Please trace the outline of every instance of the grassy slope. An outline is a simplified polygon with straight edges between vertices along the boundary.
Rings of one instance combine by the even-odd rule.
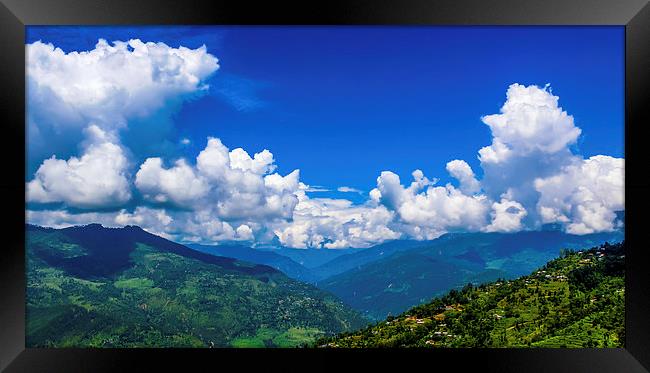
[[[261,341],[264,346],[291,347],[314,341],[318,337],[360,327],[366,322],[335,298],[309,285],[292,280],[271,268],[210,256],[193,256],[188,249],[144,232],[132,232],[134,243],[123,239],[122,231],[98,229],[92,237],[110,234],[99,243],[82,238],[83,231],[28,229],[27,346],[82,347],[164,347],[259,346]],[[76,266],[89,263],[94,272]],[[110,245],[119,246],[111,257]],[[102,258],[106,259],[106,265],[102,265]]]
[[[335,276],[319,281],[316,286],[334,294],[370,319],[382,320],[389,315],[397,315],[436,296],[441,296],[451,289],[460,290],[466,283],[482,283],[502,278],[512,279],[527,274],[556,257],[561,248],[578,248],[595,246],[607,241],[619,241],[623,238],[621,232],[601,233],[581,236],[571,235],[555,230],[508,233],[470,233],[446,234],[438,239],[411,246],[404,250],[385,250],[386,254],[382,259],[371,261]],[[377,249],[371,248],[367,252],[342,256],[337,262],[345,261],[349,262],[358,257],[368,257]]]
[[[469,285],[459,291],[453,290],[427,304],[415,307],[395,318],[389,318],[359,331],[328,338],[321,338],[315,345],[335,347],[624,347],[624,243],[613,245],[605,245],[582,252],[568,252],[531,274],[511,281],[498,281],[476,287]]]

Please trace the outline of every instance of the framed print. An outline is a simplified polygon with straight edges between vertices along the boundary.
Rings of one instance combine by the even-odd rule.
[[[5,249],[2,256],[1,367],[9,371],[83,371],[150,370],[157,365],[182,369],[188,359],[214,367],[214,361],[274,366],[321,363],[336,368],[365,369],[368,365],[445,364],[470,371],[648,371],[647,260],[642,231],[650,184],[643,160],[650,8],[644,1],[610,2],[432,2],[412,0],[398,5],[387,2],[339,2],[292,6],[276,3],[161,3],[5,1],[2,6],[4,139]]]

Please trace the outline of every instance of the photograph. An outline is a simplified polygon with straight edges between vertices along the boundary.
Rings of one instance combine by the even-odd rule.
[[[626,26],[258,25],[26,25],[25,30],[25,122],[24,186],[25,194],[25,348],[304,348],[309,349],[440,348],[626,348],[625,144],[626,132]]]

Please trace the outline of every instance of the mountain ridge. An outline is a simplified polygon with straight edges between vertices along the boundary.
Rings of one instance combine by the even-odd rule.
[[[301,281],[310,283],[313,282],[314,278],[310,270],[286,256],[269,251],[257,249],[241,245],[213,245],[187,244],[189,248],[212,255],[216,255],[268,266],[280,271],[290,277]]]
[[[380,319],[390,314],[395,314],[453,288],[459,288],[468,282],[480,283],[501,277],[512,278],[524,274],[558,255],[560,249],[600,244],[606,241],[615,242],[620,241],[624,235],[622,231],[584,235],[571,235],[560,231],[558,227],[547,225],[543,230],[508,233],[458,232],[447,233],[436,239],[427,241],[403,240],[393,240],[365,249],[355,249],[350,253],[334,252],[335,257],[316,267],[308,268],[296,262],[284,254],[292,250],[303,256],[317,253],[314,251],[295,249],[258,249],[240,245],[190,245],[189,250],[197,252],[188,255],[207,255],[203,260],[215,260],[223,265],[228,264],[241,270],[236,261],[250,262],[256,265],[251,271],[268,271],[272,269],[279,271],[293,279],[312,284],[323,290],[334,294],[344,302],[371,319]],[[144,230],[136,226],[122,228],[145,234]],[[102,225],[90,224],[84,229],[101,229]],[[189,249],[185,245],[176,244],[184,250]],[[210,255],[221,259],[209,259]],[[323,255],[322,249],[316,254]]]
[[[333,295],[308,284],[291,279],[281,272],[271,267],[203,253],[146,232],[138,227],[108,228],[95,224],[58,229],[28,226],[26,230],[27,279],[26,316],[26,346],[32,347],[291,347],[303,345],[321,336],[358,328],[368,322]]]
[[[493,280],[500,277],[511,278],[522,275],[556,257],[562,248],[574,248],[621,241],[624,236],[622,232],[601,233],[581,236],[568,234],[555,230],[546,231],[527,231],[512,233],[450,233],[423,244],[400,250],[396,250],[386,257],[369,261],[349,270],[317,282],[316,286],[335,294],[345,302],[371,319],[382,319],[390,314],[394,315],[453,288],[460,288],[469,282],[478,283]],[[439,270],[451,276],[442,279],[439,283],[432,282],[431,278],[437,278]],[[429,265],[424,265],[424,258],[430,258]],[[354,258],[342,256],[341,260],[349,260]]]
[[[559,257],[548,262],[531,273],[512,280],[501,279],[476,286],[468,284],[459,290],[453,290],[424,304],[414,307],[395,317],[391,316],[360,330],[318,340],[314,347],[372,348],[377,347],[477,347],[481,348],[510,347],[560,347],[564,348],[625,347],[625,241],[612,245],[608,243],[580,251],[564,250]]]

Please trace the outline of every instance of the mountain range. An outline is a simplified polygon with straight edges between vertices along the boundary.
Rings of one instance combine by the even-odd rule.
[[[453,288],[459,289],[468,283],[478,284],[500,278],[514,278],[525,274],[557,257],[561,249],[589,247],[607,242],[620,242],[625,235],[620,231],[581,235],[564,234],[557,226],[548,225],[539,231],[523,231],[512,233],[448,233],[436,239],[427,241],[401,240],[387,242],[365,249],[342,250],[278,248],[272,251],[255,249],[243,246],[211,246],[189,245],[201,251],[231,257],[273,267],[298,280],[311,283],[322,289],[332,293],[371,320],[379,320],[391,315],[396,315],[415,305],[420,304]],[[336,255],[330,260],[309,268],[285,256],[289,253],[306,256],[310,254],[324,256],[327,251],[334,251]]]
[[[322,336],[355,329],[366,324],[365,320],[335,297],[311,285],[294,280],[272,267],[203,253],[146,232],[138,227],[106,228],[96,224],[60,229],[44,228],[28,225],[26,229],[27,276],[26,345],[30,347],[284,347],[302,345]]]
[[[256,249],[247,246],[237,245],[212,245],[188,244],[187,246],[195,250],[208,254],[237,259],[243,261],[270,266],[282,272],[291,278],[305,282],[314,282],[315,278],[310,269],[298,263],[289,257],[276,253],[278,250],[271,251]]]
[[[470,283],[476,285],[499,279],[512,279],[525,274],[559,256],[562,249],[577,249],[623,240],[623,231],[583,235],[569,235],[552,226],[540,231],[525,231],[514,233],[449,233],[430,241],[397,240],[362,249],[295,249],[283,247],[261,248],[232,243],[218,245],[178,244],[146,232],[138,227],[106,228],[96,223],[84,226],[56,229],[27,225],[28,293],[27,341],[29,346],[250,346],[297,346],[312,342],[317,338],[357,329],[373,321],[396,315],[454,289],[458,290]]]

